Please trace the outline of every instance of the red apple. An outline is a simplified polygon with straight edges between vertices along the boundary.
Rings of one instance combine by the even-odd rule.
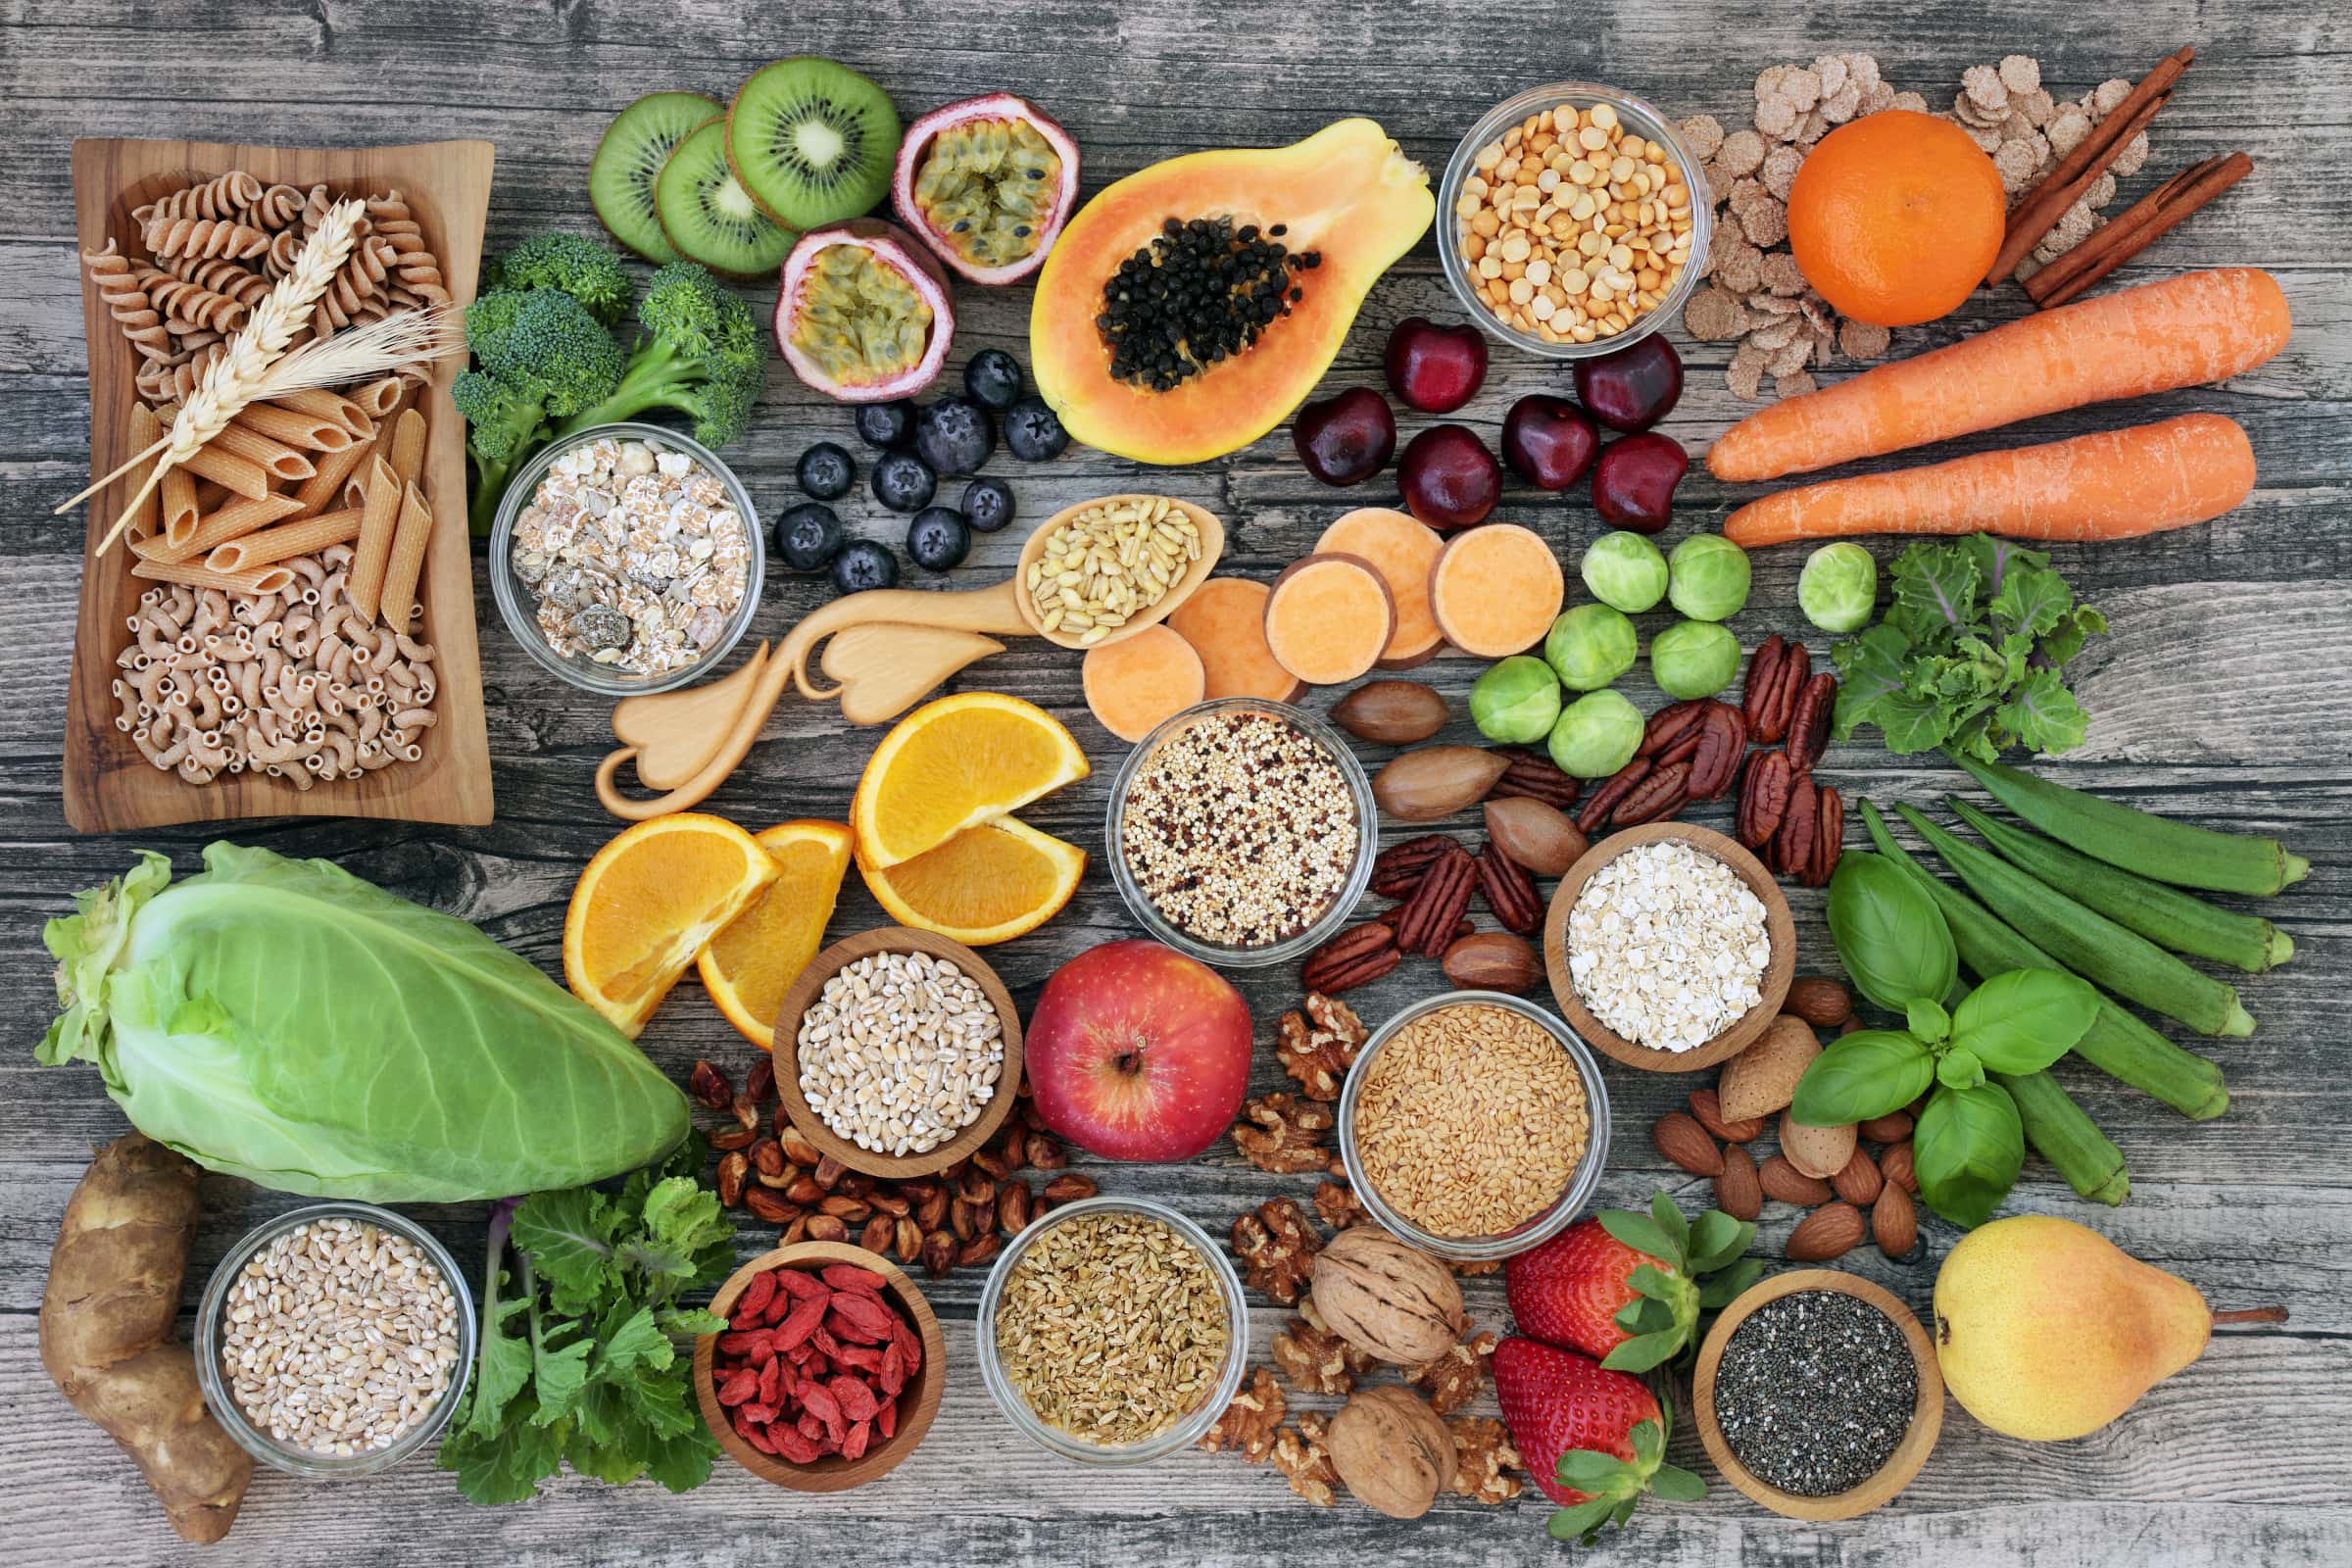
[[[1132,940],[1101,945],[1065,962],[1047,982],[1023,1038],[1024,1062],[1033,1087],[1035,1111],[1049,1129],[1084,1150],[1110,1158],[1166,1162],[1190,1159],[1213,1144],[1238,1118],[1250,1071],[1253,1032],[1249,1005],[1235,989],[1207,965],[1153,941]]]

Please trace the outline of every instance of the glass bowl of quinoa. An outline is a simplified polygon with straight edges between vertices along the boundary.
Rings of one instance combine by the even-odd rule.
[[[1377,811],[1367,774],[1336,731],[1296,706],[1255,698],[1227,698],[1200,703],[1168,718],[1132,749],[1112,781],[1105,836],[1112,877],[1126,905],[1152,937],[1204,962],[1224,967],[1261,967],[1295,960],[1319,946],[1345,925],[1369,883],[1377,846]]]

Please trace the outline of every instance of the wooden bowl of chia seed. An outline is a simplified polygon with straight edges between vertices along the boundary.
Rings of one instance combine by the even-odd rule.
[[[1781,1273],[1752,1286],[1720,1313],[1703,1342],[1693,1375],[1693,1414],[1705,1451],[1736,1489],[1777,1514],[1811,1522],[1844,1520],[1869,1512],[1895,1496],[1919,1472],[1939,1436],[1945,1392],[1931,1340],[1917,1315],[1884,1288],[1840,1269],[1805,1269]]]

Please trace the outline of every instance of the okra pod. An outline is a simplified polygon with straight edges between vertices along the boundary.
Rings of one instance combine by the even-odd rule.
[[[2046,1070],[2025,1075],[1990,1074],[2010,1095],[2017,1107],[2027,1142],[2049,1161],[2080,1196],[2113,1206],[2125,1201],[2131,1190],[2123,1153]]]

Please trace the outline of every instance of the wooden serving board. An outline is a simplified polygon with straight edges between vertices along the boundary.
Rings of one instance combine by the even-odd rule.
[[[429,421],[422,488],[435,514],[421,593],[424,639],[435,648],[441,683],[422,760],[302,790],[289,781],[253,770],[194,786],[153,767],[116,724],[115,659],[126,639],[125,621],[146,585],[128,574],[133,557],[121,544],[101,559],[90,555],[135,488],[129,476],[107,487],[90,501],[64,748],[64,809],[69,825],[80,832],[120,831],[189,821],[294,814],[375,817],[477,825],[492,820],[493,800],[477,644],[466,509],[465,428],[449,397],[461,361],[442,361],[419,403]],[[132,208],[204,177],[243,168],[265,182],[307,187],[320,181],[362,196],[397,187],[416,213],[456,301],[470,302],[477,280],[494,156],[491,143],[469,141],[336,150],[125,139],[86,139],[73,144],[77,247],[98,250],[112,234],[129,250]],[[92,477],[108,472],[131,455],[134,356],[84,275],[83,308],[90,374]]]

